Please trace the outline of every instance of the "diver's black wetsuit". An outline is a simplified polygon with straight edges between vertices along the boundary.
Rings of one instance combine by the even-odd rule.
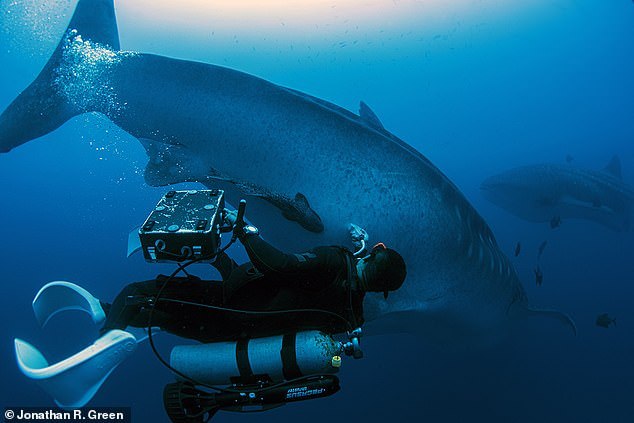
[[[233,339],[242,336],[266,336],[290,330],[319,329],[334,332],[342,332],[363,324],[362,304],[364,293],[349,287],[348,276],[349,268],[346,254],[350,259],[350,273],[356,278],[353,258],[350,252],[340,247],[318,247],[303,254],[285,254],[264,241],[257,235],[242,235],[241,240],[251,261],[239,266],[225,254],[219,255],[214,265],[219,270],[224,282],[202,280],[194,276],[173,278],[163,290],[154,310],[152,324],[177,335],[206,342]],[[149,307],[146,300],[155,296],[168,278],[161,275],[154,280],[133,283],[125,287],[116,298],[109,310],[102,332],[114,329],[124,329],[128,326],[146,327],[148,323]],[[306,309],[325,310],[343,317],[350,324],[332,315],[316,312],[300,312],[260,315],[226,312],[169,301],[178,300],[252,311],[272,311]]]

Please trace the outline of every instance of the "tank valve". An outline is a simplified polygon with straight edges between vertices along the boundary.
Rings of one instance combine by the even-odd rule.
[[[332,357],[331,363],[332,367],[336,368],[340,368],[342,364],[342,360],[340,356],[336,355]]]
[[[361,327],[347,333],[349,341],[342,344],[342,348],[346,355],[352,356],[356,359],[363,358],[363,352],[360,347],[360,337],[362,336],[362,332]]]

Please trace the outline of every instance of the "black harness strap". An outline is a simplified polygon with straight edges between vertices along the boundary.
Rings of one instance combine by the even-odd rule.
[[[249,360],[248,353],[248,347],[249,339],[245,339],[243,338],[238,341],[236,345],[236,361],[240,376],[243,378],[249,378],[254,376]]]
[[[346,312],[347,314],[346,319],[352,324],[354,328],[358,328],[358,323],[357,318],[354,311],[353,304],[352,295],[353,273],[354,269],[353,268],[352,261],[350,257],[350,253],[346,249],[342,249],[345,257],[346,263],[346,286],[347,290],[348,300],[346,307]]]
[[[282,361],[283,375],[286,380],[294,379],[303,376],[297,362],[296,339],[296,333],[294,332],[283,335],[282,344],[282,348],[280,352]]]

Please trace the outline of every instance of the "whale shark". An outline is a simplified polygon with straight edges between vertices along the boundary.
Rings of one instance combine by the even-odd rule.
[[[614,156],[603,170],[584,169],[567,164],[539,164],[515,168],[493,176],[482,182],[481,191],[484,197],[496,205],[525,220],[532,222],[551,222],[568,219],[581,219],[595,222],[616,231],[626,231],[631,228],[632,210],[634,203],[634,190],[622,181],[620,158]]]
[[[403,287],[386,300],[380,295],[367,294],[364,305],[368,330],[378,332],[405,332],[419,334],[432,342],[478,344],[502,335],[516,318],[540,314],[560,321],[574,330],[573,320],[559,311],[532,309],[514,267],[498,246],[492,231],[457,187],[420,152],[385,129],[376,114],[362,101],[358,115],[324,100],[233,69],[204,63],[120,50],[113,0],[80,0],[61,41],[40,74],[0,115],[0,151],[5,152],[51,132],[72,117],[84,113],[99,113],[141,142],[149,157],[144,176],[150,186],[164,186],[181,182],[197,182],[209,187],[225,189],[228,202],[235,204],[245,196],[248,200],[248,216],[267,240],[282,249],[301,250],[320,245],[342,245],[349,241],[348,224],[353,222],[403,255],[409,273]]]

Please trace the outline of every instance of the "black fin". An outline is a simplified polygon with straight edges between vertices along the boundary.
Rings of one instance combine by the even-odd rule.
[[[612,157],[612,158],[608,164],[603,170],[605,172],[620,179],[622,179],[621,167],[620,158],[616,155]]]
[[[89,40],[111,48],[115,50],[120,50],[118,30],[113,0],[80,0],[77,5],[73,16],[68,26],[68,30],[76,30],[79,35],[85,40]]]
[[[297,206],[301,208],[306,208],[310,209],[310,205],[306,197],[306,196],[301,193],[297,192],[293,201],[296,205]]]
[[[208,174],[214,172],[204,165],[205,164],[197,155],[193,154],[182,145],[176,144],[172,145],[149,139],[143,138],[137,138],[145,149],[149,159],[145,169],[144,177],[147,184],[153,187],[159,187],[184,182],[199,182],[209,178],[214,179]]]
[[[359,110],[359,116],[370,126],[376,129],[383,130],[385,129],[376,114],[371,110],[367,104],[362,101],[361,100]]]
[[[311,207],[305,195],[297,192],[293,200],[289,201],[287,205],[280,208],[284,217],[291,221],[295,221],[301,225],[305,229],[311,232],[318,233],[323,232],[324,227],[320,217]]]

